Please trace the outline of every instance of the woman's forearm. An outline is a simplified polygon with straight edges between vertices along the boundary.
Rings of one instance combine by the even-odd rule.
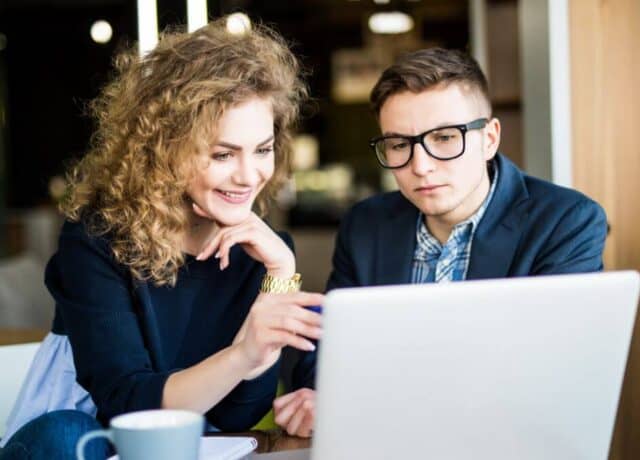
[[[171,375],[167,380],[164,387],[162,404],[162,408],[183,409],[192,410],[203,414],[208,411],[219,402],[239,383],[248,376],[252,369],[242,355],[237,344],[224,349],[195,365]]]

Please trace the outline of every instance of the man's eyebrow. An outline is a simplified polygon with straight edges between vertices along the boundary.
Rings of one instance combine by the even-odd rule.
[[[214,146],[218,146],[228,148],[234,150],[242,150],[242,147],[238,145],[228,142],[220,140],[215,143]],[[259,143],[258,142],[258,146],[262,146],[270,142],[274,139],[274,135],[270,135],[268,138]]]
[[[437,125],[424,131],[421,131],[421,133],[441,128],[460,125],[462,123],[457,123],[445,122]],[[383,136],[394,136],[407,137],[411,137],[414,135],[409,134],[405,134],[392,131],[388,131],[383,133]]]

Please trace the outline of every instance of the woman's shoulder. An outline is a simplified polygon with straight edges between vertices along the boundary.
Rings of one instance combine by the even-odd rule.
[[[128,271],[116,261],[111,246],[111,238],[109,234],[104,234],[100,233],[99,229],[92,229],[90,224],[87,220],[74,221],[66,220],[62,226],[58,242],[58,248],[52,260],[53,261],[62,262],[67,261],[76,265],[81,266],[99,264],[101,265],[106,264],[110,266],[123,274]]]

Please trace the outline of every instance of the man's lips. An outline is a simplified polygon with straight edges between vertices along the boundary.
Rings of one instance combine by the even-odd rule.
[[[433,191],[446,186],[443,184],[439,184],[441,185],[428,185],[417,187],[413,190],[417,192],[427,193]]]

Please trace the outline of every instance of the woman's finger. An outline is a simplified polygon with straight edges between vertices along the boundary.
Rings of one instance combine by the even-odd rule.
[[[293,435],[299,435],[299,429],[306,415],[306,411],[303,408],[304,402],[299,405],[297,409],[293,415],[289,420],[286,426],[286,430],[288,434]]]
[[[229,254],[232,247],[236,244],[247,244],[253,247],[257,246],[257,236],[254,231],[247,229],[236,229],[224,235],[221,239],[218,248],[218,255],[220,259],[220,267],[223,271],[229,264]]]
[[[296,390],[298,391],[291,392],[277,398],[273,401],[273,406],[276,411],[282,408],[286,405],[291,401],[300,395],[300,390]]]
[[[318,339],[317,335],[322,333],[321,326],[321,316],[316,313],[307,311],[298,306],[291,305],[279,306],[268,309],[260,309],[254,315],[255,321],[260,324],[270,329],[278,329],[301,335],[311,334],[309,336],[315,339]]]
[[[310,437],[312,433],[313,429],[314,422],[315,416],[315,399],[307,399],[303,404],[301,410],[305,412],[305,416],[298,430],[300,436],[305,437]]]
[[[297,319],[290,316],[278,316],[275,320],[275,324],[271,322],[272,327],[278,328],[297,335],[306,337],[317,340],[321,338],[322,330],[320,327],[313,325],[309,325]]]
[[[269,303],[258,309],[258,314],[263,314],[282,321],[286,318],[291,318],[299,321],[309,326],[319,327],[322,323],[322,315],[313,311],[307,309],[296,304],[273,303]]]
[[[196,258],[198,260],[203,260],[207,259],[216,251],[219,244],[220,240],[224,234],[229,230],[227,229],[222,229],[216,233],[216,235],[201,248],[199,253]]]
[[[282,348],[287,345],[303,351],[314,351],[316,348],[312,342],[302,337],[287,331],[275,329],[267,329],[264,334],[263,341],[264,339],[265,344]]]
[[[314,293],[303,291],[292,293],[282,294],[278,294],[287,300],[284,300],[288,303],[293,303],[302,306],[312,306],[321,305],[324,301],[326,297],[322,294],[318,293]]]

